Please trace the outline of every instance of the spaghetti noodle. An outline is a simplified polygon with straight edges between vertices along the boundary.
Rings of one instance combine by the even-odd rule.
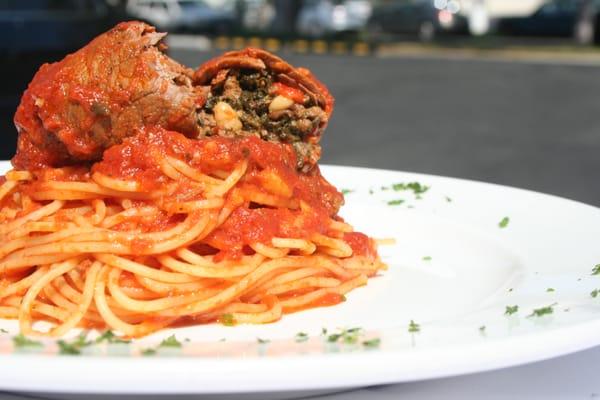
[[[22,334],[60,336],[75,327],[111,328],[129,337],[141,337],[164,327],[219,321],[226,323],[265,323],[279,320],[283,314],[313,307],[337,304],[345,299],[344,294],[363,284],[386,266],[379,259],[373,239],[355,231],[336,214],[344,197],[322,177],[317,166],[305,173],[296,169],[296,155],[291,144],[269,142],[253,137],[208,137],[195,140],[161,128],[145,128],[106,151],[98,163],[32,170],[9,170],[0,186],[0,317],[18,319]],[[41,320],[53,323],[48,331],[40,331],[34,323]]]

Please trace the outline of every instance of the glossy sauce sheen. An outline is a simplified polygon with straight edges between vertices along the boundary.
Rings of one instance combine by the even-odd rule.
[[[317,166],[307,173],[297,172],[295,153],[290,145],[263,141],[256,137],[236,138],[213,137],[196,140],[189,139],[178,133],[155,129],[149,129],[105,151],[102,161],[95,164],[92,169],[113,178],[138,182],[142,191],[161,190],[170,179],[164,175],[159,166],[166,156],[177,158],[202,173],[211,175],[218,171],[231,171],[243,160],[248,160],[248,167],[243,178],[228,194],[226,201],[234,210],[224,223],[203,240],[221,252],[219,257],[236,258],[248,250],[247,246],[257,242],[269,245],[273,237],[308,239],[315,233],[329,234],[329,219],[334,218],[343,202],[343,195],[324,179]],[[280,199],[306,204],[303,210],[299,207],[291,208],[259,207],[243,198],[241,194],[247,190],[270,195],[268,181],[278,182],[276,193]],[[182,201],[205,199],[204,193],[186,179],[179,181],[168,197]],[[343,238],[352,247],[355,255],[375,254],[373,242],[365,234],[345,234]],[[144,231],[158,231],[163,230],[181,221],[182,215],[164,213],[163,217],[146,223]]]

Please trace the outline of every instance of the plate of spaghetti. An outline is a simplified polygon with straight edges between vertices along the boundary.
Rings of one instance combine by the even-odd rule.
[[[563,354],[599,344],[600,304],[594,301],[600,251],[586,239],[600,236],[600,212],[596,208],[550,196],[493,185],[411,173],[318,165],[321,149],[319,143],[333,112],[334,100],[325,85],[304,68],[298,68],[263,50],[251,48],[226,53],[190,70],[164,54],[163,34],[141,22],[126,22],[117,26],[59,62],[42,66],[26,90],[14,117],[19,139],[14,159],[1,165],[0,204],[0,388],[6,390],[91,393],[233,393],[317,390],[432,378],[513,365]],[[42,373],[25,373],[33,362]],[[548,229],[549,218],[560,230]]]

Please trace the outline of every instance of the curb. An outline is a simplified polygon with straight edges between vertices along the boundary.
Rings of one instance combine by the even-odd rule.
[[[291,51],[300,54],[314,54],[321,55],[326,54],[359,56],[359,57],[371,55],[376,53],[377,47],[365,41],[320,40],[308,40],[304,39],[290,40],[285,40],[274,38],[231,36],[220,36],[213,38],[204,36],[171,34],[167,38],[167,43],[170,48],[175,49],[187,49],[203,51],[220,50],[236,50],[248,47],[260,47],[272,52],[284,50]]]

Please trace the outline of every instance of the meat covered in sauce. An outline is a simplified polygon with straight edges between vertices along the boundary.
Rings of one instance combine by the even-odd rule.
[[[60,166],[86,161],[96,161],[100,159],[104,150],[134,134],[135,129],[147,125],[160,126],[178,131],[188,136],[197,136],[199,132],[195,102],[198,97],[198,89],[192,85],[192,70],[184,67],[162,53],[159,44],[164,35],[145,23],[130,22],[122,23],[96,38],[86,46],[57,63],[43,65],[37,73],[24,94],[15,116],[15,124],[19,133],[17,153],[12,162],[18,168],[38,168],[46,166]]]
[[[99,36],[83,48],[57,63],[42,65],[24,94],[15,116],[15,124],[19,133],[17,152],[12,161],[16,168],[33,169],[99,161],[105,150],[131,136],[144,127],[160,127],[179,132],[190,138],[209,136],[256,136],[267,141],[289,143],[295,150],[298,170],[309,171],[321,156],[319,142],[333,109],[333,99],[326,88],[306,69],[293,67],[279,58],[263,50],[253,49],[227,53],[200,66],[195,73],[165,55],[161,41],[165,34],[156,32],[154,28],[142,22],[125,22]]]

